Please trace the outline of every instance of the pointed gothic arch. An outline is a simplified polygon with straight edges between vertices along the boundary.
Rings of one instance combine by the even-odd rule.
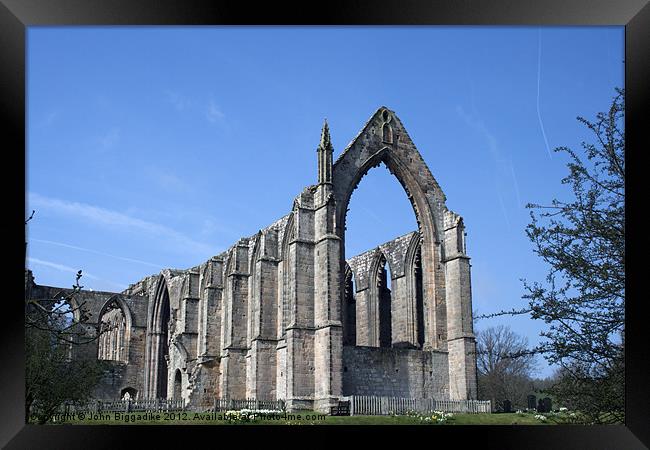
[[[356,346],[356,330],[357,326],[356,313],[356,297],[355,276],[353,271],[346,261],[346,266],[344,282],[344,299],[342,311],[343,339],[343,345]]]
[[[390,282],[389,273],[391,278],[395,273],[388,258],[381,250],[377,249],[372,261],[369,274],[370,293],[370,297],[367,303],[369,323],[369,341],[372,346],[383,347],[392,347],[392,331],[393,327],[392,320],[393,316],[392,312],[393,302],[391,296],[391,291],[388,286]]]
[[[421,349],[424,344],[424,313],[422,276],[421,237],[417,231],[411,239],[405,258],[405,274],[407,278],[407,297],[406,312],[407,318],[406,323],[407,335],[411,343]]]
[[[129,307],[121,296],[115,295],[108,299],[104,304],[99,312],[97,330],[99,336],[98,343],[98,359],[105,360],[113,360],[128,363],[129,359],[129,345],[131,340],[132,320],[132,315]]]
[[[148,398],[167,398],[167,393],[169,346],[169,323],[171,316],[171,312],[168,285],[165,275],[161,274],[158,279],[154,300],[151,304],[148,319],[146,346],[146,358],[145,385]]]
[[[71,313],[73,322],[78,323],[81,321],[81,317],[83,312],[81,307],[75,295],[70,295],[71,290],[67,289],[63,289],[56,292],[56,294],[51,298],[55,301],[53,306],[55,306],[61,302],[65,302],[68,306]]]
[[[280,257],[282,260],[279,266],[279,272],[278,282],[280,291],[278,297],[278,325],[280,328],[278,336],[283,338],[286,334],[286,328],[290,325],[293,311],[294,311],[293,298],[294,297],[293,286],[290,282],[291,276],[290,272],[294,264],[292,264],[292,258],[289,246],[296,236],[295,230],[294,213],[291,211],[285,225],[280,250]]]
[[[253,247],[251,252],[249,252],[250,258],[248,262],[249,272],[250,276],[248,277],[249,287],[249,297],[247,317],[248,319],[247,330],[247,345],[251,346],[251,340],[257,337],[253,334],[253,330],[256,329],[256,322],[261,322],[262,306],[263,299],[258,290],[262,282],[262,273],[258,273],[258,267],[257,263],[260,259],[262,246],[263,232],[260,230],[253,238]],[[255,310],[259,313],[254,314]]]
[[[399,119],[391,111],[381,107],[368,122],[362,131],[337,159],[333,166],[333,181],[336,210],[335,231],[341,241],[340,254],[341,261],[340,286],[344,286],[346,216],[352,193],[370,169],[384,163],[391,173],[400,182],[413,208],[419,232],[422,237],[421,247],[423,298],[424,308],[426,312],[424,320],[424,345],[430,348],[438,348],[440,344],[437,334],[445,328],[444,318],[438,313],[445,299],[436,292],[436,272],[440,271],[441,253],[441,233],[445,196],[419,153],[409,138]],[[393,144],[384,142],[381,129],[390,116]],[[341,289],[340,301],[344,301],[344,289]]]

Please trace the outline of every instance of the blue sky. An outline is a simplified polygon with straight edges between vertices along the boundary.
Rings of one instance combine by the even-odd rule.
[[[27,212],[38,211],[28,225],[28,263],[40,285],[71,286],[76,270],[84,270],[83,286],[96,290],[120,291],[136,281],[167,267],[189,268],[229,248],[239,237],[251,235],[289,212],[294,198],[305,186],[316,183],[316,149],[324,117],[328,120],[337,157],[379,105],[388,107],[397,113],[447,197],[447,206],[465,218],[468,254],[472,257],[473,309],[485,313],[524,306],[522,278],[541,281],[546,272],[524,234],[530,216],[524,204],[568,198],[569,190],[559,182],[566,174],[566,156],[551,151],[562,144],[578,150],[581,141],[592,137],[575,116],[591,118],[608,107],[617,87],[623,87],[624,27],[145,27],[59,28],[29,27],[27,36]],[[346,255],[357,254],[416,228],[413,211],[400,185],[383,166],[370,171],[353,194],[347,224]],[[479,320],[477,329],[504,323],[536,344],[542,325],[526,317]],[[541,364],[541,376],[551,372]]]

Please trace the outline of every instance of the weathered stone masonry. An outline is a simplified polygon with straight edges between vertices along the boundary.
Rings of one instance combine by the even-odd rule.
[[[139,281],[121,293],[83,292],[81,296],[92,318],[87,327],[90,333],[103,333],[91,350],[98,358],[109,360],[114,367],[97,391],[97,396],[109,398],[124,396],[184,398],[191,408],[210,408],[215,398],[284,399],[290,409],[305,408],[325,411],[342,397],[355,394],[447,399],[476,399],[476,366],[471,303],[470,265],[466,250],[463,219],[445,207],[445,196],[395,113],[383,107],[377,110],[335,162],[328,127],[325,122],[317,152],[318,182],[297,195],[290,213],[252,236],[241,239],[226,251],[188,270],[167,270]],[[345,220],[351,194],[367,171],[383,163],[401,183],[414,209],[419,229],[360,255],[345,258]],[[28,276],[28,296],[48,299],[61,294],[61,289],[37,285]]]

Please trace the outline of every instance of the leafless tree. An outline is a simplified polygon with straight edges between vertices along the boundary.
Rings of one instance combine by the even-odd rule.
[[[531,375],[535,367],[536,357],[529,350],[528,339],[515,333],[508,327],[500,325],[494,327],[490,327],[477,332],[477,361],[479,397],[483,399],[489,399],[497,410],[502,409],[504,400],[509,400],[514,407],[524,408],[526,404],[526,397],[531,387]]]

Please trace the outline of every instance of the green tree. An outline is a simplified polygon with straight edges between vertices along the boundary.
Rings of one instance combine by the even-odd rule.
[[[89,398],[105,371],[106,367],[105,362],[97,360],[93,345],[100,333],[88,332],[87,323],[89,318],[83,304],[74,301],[83,287],[79,284],[82,274],[81,269],[76,275],[76,280],[71,290],[62,291],[52,299],[30,299],[31,272],[26,271],[25,286],[25,405],[25,422],[35,421],[39,423],[47,423],[65,402],[84,402]],[[25,225],[34,218],[35,210],[25,221]]]
[[[526,230],[536,253],[550,266],[545,282],[524,283],[529,313],[533,319],[542,320],[550,326],[542,334],[544,340],[536,350],[544,355],[548,361],[561,367],[559,382],[549,391],[559,399],[580,410],[585,420],[590,423],[622,422],[624,417],[624,358],[625,246],[625,152],[624,129],[624,91],[619,88],[607,113],[598,113],[594,122],[581,117],[577,119],[593,133],[593,142],[583,142],[581,155],[565,146],[554,149],[569,155],[569,174],[561,181],[572,188],[573,198],[565,202],[554,199],[550,205],[529,204],[531,221]]]
[[[74,288],[66,294],[52,299],[42,300],[26,299],[25,317],[26,379],[25,416],[26,422],[35,421],[42,424],[48,422],[65,402],[82,403],[89,399],[106,368],[104,362],[97,360],[92,343],[96,340],[96,335],[87,332],[84,324],[89,319],[84,313],[83,305],[76,306],[73,300],[82,288],[78,283],[82,273],[79,270]]]

